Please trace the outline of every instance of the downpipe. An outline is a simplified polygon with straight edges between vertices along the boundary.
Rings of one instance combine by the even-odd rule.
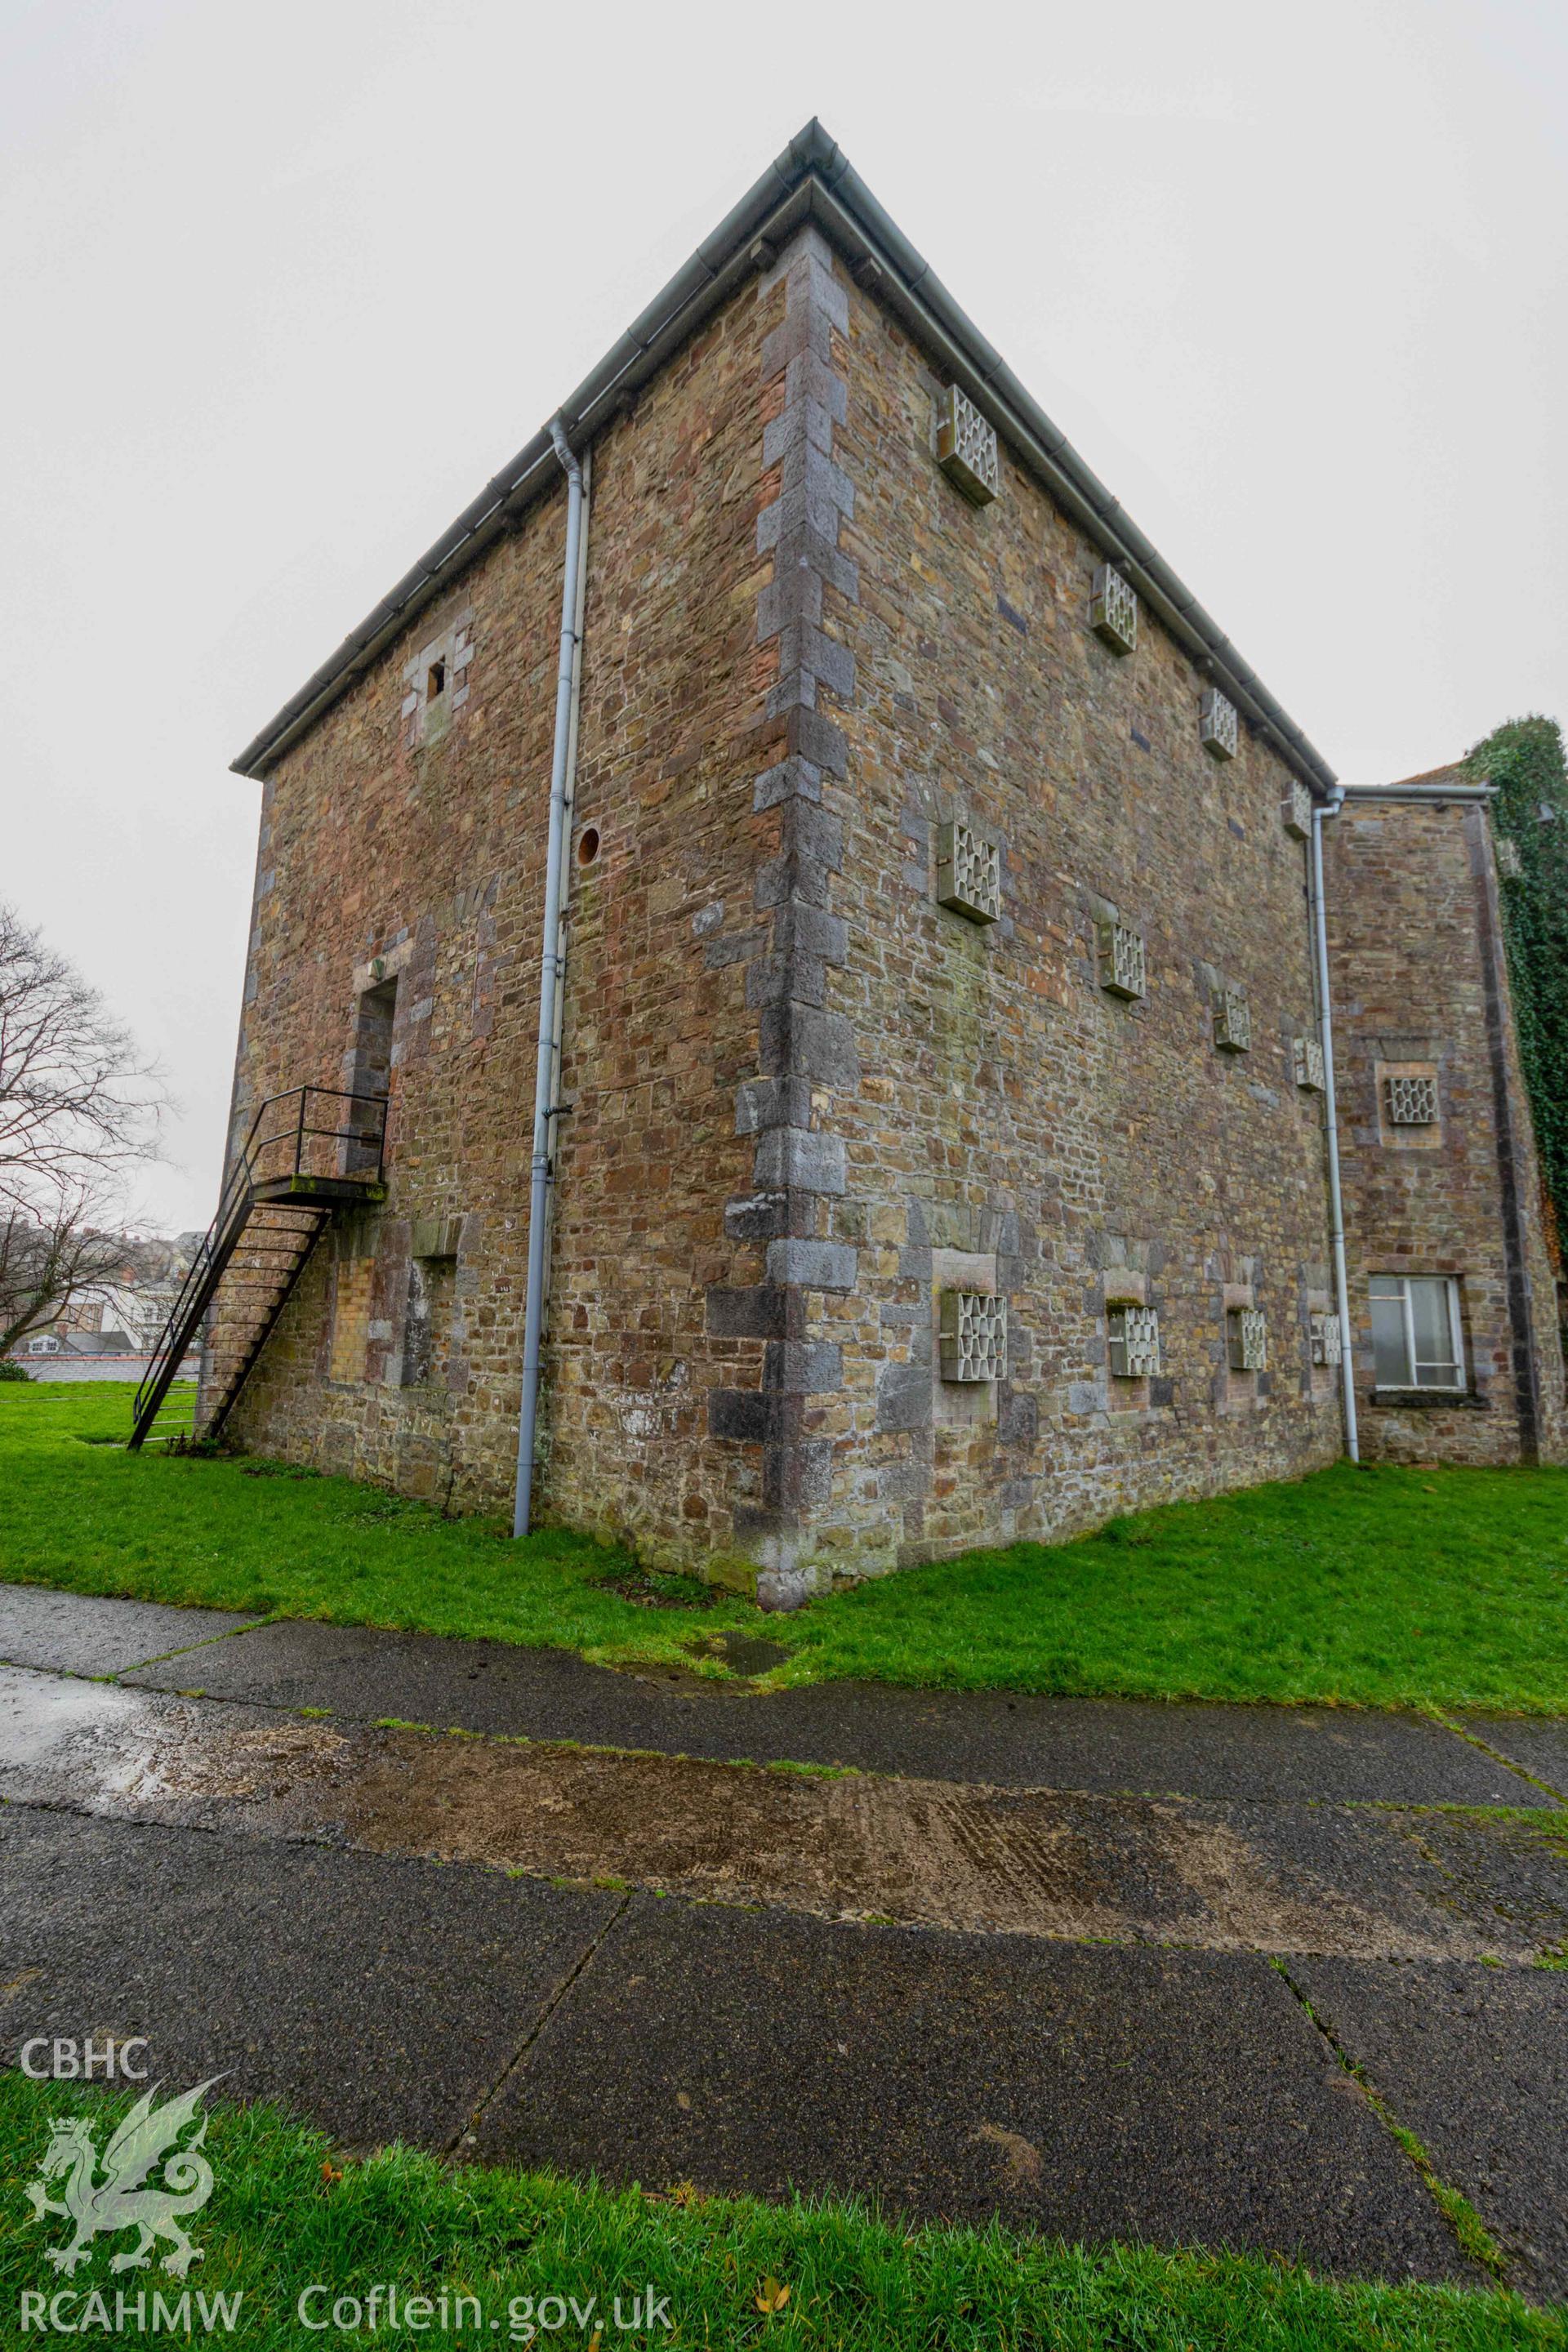
[[[549,426],[553,449],[566,476],[568,491],[556,706],[552,753],[544,907],[542,930],[536,1076],[531,1171],[525,1328],[513,1524],[514,1538],[529,1533],[542,1336],[555,1095],[557,1013],[563,961],[562,923],[568,793],[579,644],[580,587],[584,516],[584,476],[558,417]]]
[[[1346,794],[1338,787],[1327,803],[1314,800],[1311,823],[1310,869],[1313,929],[1325,1079],[1325,1108],[1331,1238],[1337,1311],[1341,1335],[1342,1385],[1346,1454],[1353,1463],[1360,1460],[1345,1248],[1344,1222],[1337,1123],[1331,1007],[1330,995],[1322,834],[1324,820],[1338,814]]]
[[[566,933],[570,917],[574,864],[570,846],[573,837],[583,677],[582,663],[593,488],[593,451],[591,446],[582,456],[583,510],[574,624],[575,649],[564,795],[559,930],[562,944],[552,1024],[551,1102],[555,1121],[567,1115],[571,1107],[561,1100],[561,1084],[567,968]],[[560,1139],[559,1123],[552,1130],[551,1180],[547,1200],[542,1301],[542,1329],[547,1328],[552,1282],[554,1216],[558,1202],[554,1170]]]

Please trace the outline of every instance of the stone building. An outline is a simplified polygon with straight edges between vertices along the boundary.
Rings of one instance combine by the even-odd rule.
[[[1342,1450],[1320,1002],[1310,904],[1311,809],[1333,802],[1333,775],[1225,636],[1038,409],[816,124],[799,136],[561,412],[564,437],[591,471],[570,731],[559,1064],[549,1103],[552,1206],[535,1502],[542,1514],[789,1600],[820,1584],[986,1543],[1060,1536],[1140,1504],[1308,1471]],[[240,1444],[490,1510],[511,1499],[523,1347],[531,1140],[567,497],[558,453],[540,434],[235,763],[264,785],[255,904],[235,1089],[234,1154],[262,1105],[305,1084],[389,1097],[382,1183],[320,1211],[265,1316],[205,1401]],[[1562,1377],[1522,1094],[1510,1046],[1486,815],[1474,799],[1374,815],[1360,802],[1327,827],[1350,1056],[1344,1118],[1356,1358],[1371,1379],[1371,1276],[1415,1272],[1460,1286],[1462,1398],[1363,1413],[1380,1449],[1504,1460],[1562,1445]],[[1384,1131],[1384,1088],[1436,1074],[1437,1145]],[[231,1305],[222,1284],[207,1314],[217,1360]],[[1389,941],[1389,891],[1409,917]]]
[[[1509,841],[1495,839],[1485,806],[1460,772],[1447,769],[1380,793],[1352,795],[1325,834],[1340,1140],[1352,1300],[1357,1303],[1359,1428],[1363,1456],[1482,1463],[1563,1458],[1563,1366],[1549,1233],[1509,997],[1500,900],[1518,874]]]

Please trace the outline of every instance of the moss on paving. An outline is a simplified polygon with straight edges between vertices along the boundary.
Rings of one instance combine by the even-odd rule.
[[[0,2315],[19,2318],[22,2294],[126,2293],[241,2295],[237,2330],[201,2340],[242,2342],[255,2352],[294,2352],[304,2341],[504,2344],[536,2340],[542,2344],[728,2348],[795,2344],[821,2352],[1092,2352],[1112,2346],[1167,2352],[1223,2346],[1230,2352],[1561,2352],[1568,2338],[1561,2311],[1531,2308],[1511,2293],[1331,2281],[1275,2257],[1110,2245],[1084,2250],[1002,2229],[910,2228],[847,2202],[706,2199],[683,2182],[620,2189],[514,2171],[447,2168],[427,2157],[393,2148],[361,2161],[337,2152],[324,2136],[270,2109],[216,2105],[205,2145],[216,2186],[189,2230],[203,2256],[183,2285],[158,2270],[111,2275],[108,2262],[130,2239],[99,2240],[89,2265],[66,2283],[43,2260],[68,2234],[58,2216],[34,2221],[25,2196],[56,2116],[87,2115],[99,2141],[126,2095],[0,2076]],[[339,2295],[365,2299],[375,2284],[410,2296],[477,2298],[482,2323],[416,2334],[306,2335],[296,2315],[303,2290],[326,2286],[306,2307],[318,2319]],[[649,2293],[667,2303],[668,2326],[617,2328],[613,2307]],[[81,2302],[63,2315],[79,2326]]]
[[[767,1680],[785,1684],[861,1676],[918,1685],[1568,1714],[1568,1470],[1358,1469],[1343,1463],[1308,1478],[1145,1511],[1063,1547],[1020,1545],[910,1570],[765,1623],[790,1655]],[[725,1593],[711,1607],[639,1606],[605,1579],[638,1584],[626,1551],[548,1529],[516,1545],[500,1521],[457,1518],[343,1478],[254,1474],[269,1466],[228,1457],[135,1455],[97,1441],[128,1428],[130,1391],[115,1383],[0,1386],[0,1578],[75,1590],[570,1648],[604,1662],[666,1661],[722,1672],[703,1652],[712,1635],[762,1624],[752,1604]]]

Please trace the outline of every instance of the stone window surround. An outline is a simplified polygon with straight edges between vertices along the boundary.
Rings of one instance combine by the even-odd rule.
[[[1141,1003],[1147,995],[1148,962],[1146,935],[1135,926],[1125,921],[1110,901],[1098,898],[1093,901],[1095,933],[1095,975],[1100,993],[1124,1003]]]
[[[1089,628],[1120,657],[1129,656],[1136,651],[1139,599],[1119,564],[1105,562],[1097,567],[1092,577],[1089,613]]]
[[[1445,1124],[1441,1065],[1436,1056],[1394,1058],[1374,1050],[1373,1075],[1375,1101],[1377,1137],[1384,1149],[1405,1151],[1439,1151],[1444,1144]],[[1389,1080],[1408,1077],[1427,1079],[1433,1086],[1436,1116],[1431,1122],[1416,1125],[1395,1124],[1391,1118]]]
[[[1319,1318],[1324,1318],[1338,1325],[1338,1306],[1334,1294],[1329,1288],[1316,1287],[1308,1289],[1306,1299],[1307,1327],[1307,1351],[1310,1384],[1313,1391],[1338,1387],[1342,1376],[1341,1364],[1319,1363],[1314,1353],[1314,1327]]]
[[[1148,1374],[1128,1379],[1110,1372],[1109,1359],[1109,1317],[1119,1307],[1148,1307],[1151,1304],[1149,1276],[1126,1265],[1106,1267],[1102,1273],[1103,1315],[1102,1328],[1106,1336],[1106,1391],[1108,1410],[1113,1414],[1143,1414],[1152,1408],[1153,1381]]]
[[[1268,1383],[1272,1367],[1261,1372],[1236,1370],[1229,1361],[1230,1315],[1242,1311],[1258,1311],[1257,1284],[1226,1282],[1221,1287],[1220,1340],[1220,1378],[1223,1382],[1220,1411],[1257,1411],[1264,1405],[1268,1394]]]
[[[440,632],[425,644],[403,667],[405,691],[400,714],[409,749],[440,740],[468,698],[473,655],[471,608],[465,608]],[[439,697],[430,697],[428,688],[431,672],[440,665],[446,685]]]
[[[1291,1064],[1292,1082],[1299,1092],[1311,1096],[1322,1096],[1326,1091],[1326,1058],[1318,1031],[1314,1028],[1296,1033],[1291,1038]]]
[[[1215,1051],[1226,1056],[1238,1056],[1251,1052],[1252,1023],[1250,998],[1247,990],[1223,975],[1215,989],[1211,1003],[1211,1038]]]
[[[349,1041],[341,1064],[340,1084],[346,1093],[355,1091],[357,1072],[357,1030],[361,1001],[370,993],[400,980],[415,956],[416,941],[412,929],[405,929],[383,953],[356,964],[353,969]],[[411,1010],[405,989],[399,987],[395,999],[388,1076],[403,1066]],[[394,1153],[395,1138],[390,1120],[384,1148],[389,1160]]]
[[[959,385],[945,386],[934,404],[934,446],[940,468],[972,504],[981,509],[995,500],[1000,489],[998,438],[994,427]]]
[[[932,1415],[935,1426],[968,1426],[996,1420],[1001,1382],[954,1382],[942,1379],[941,1365],[941,1299],[945,1291],[969,1291],[1005,1297],[998,1279],[997,1254],[938,1246],[932,1248],[930,1299]]]
[[[936,830],[937,863],[935,895],[938,904],[982,927],[999,921],[1003,911],[1002,887],[1003,851],[1000,840],[967,814],[939,822]]]
[[[1204,747],[1217,762],[1228,762],[1237,756],[1239,749],[1239,717],[1236,707],[1219,688],[1210,687],[1201,692],[1199,709],[1200,739]]]
[[[1310,837],[1312,802],[1310,793],[1299,778],[1292,778],[1283,794],[1281,803],[1281,819],[1285,831],[1293,838],[1305,843]]]

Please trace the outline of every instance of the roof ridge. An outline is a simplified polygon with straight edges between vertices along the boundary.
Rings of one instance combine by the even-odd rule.
[[[1057,501],[1130,579],[1158,619],[1320,796],[1334,786],[1334,772],[1174,572],[1017,379],[855,172],[843,151],[814,115],[563,404],[557,415],[574,442],[593,438],[728,294],[773,257],[775,242],[812,217],[864,270],[867,282],[975,401]],[[559,471],[548,426],[528,442],[234,761],[236,772],[259,777],[305,732],[404,625],[556,481]]]

